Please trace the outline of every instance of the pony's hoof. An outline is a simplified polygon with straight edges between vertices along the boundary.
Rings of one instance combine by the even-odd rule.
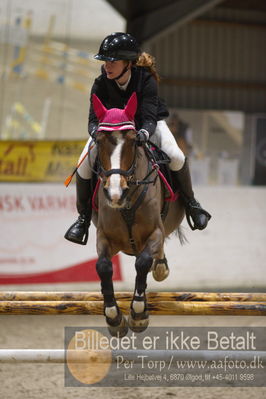
[[[136,315],[138,314],[134,313],[134,317],[132,312],[129,313],[128,320],[128,324],[130,329],[134,332],[138,333],[142,332],[146,330],[149,324],[149,315],[147,311],[145,311],[136,317]]]
[[[121,320],[119,324],[116,326],[108,323],[108,330],[111,335],[118,338],[121,338],[127,335],[128,331],[128,326],[127,321],[124,315],[122,314]]]
[[[167,262],[165,258],[164,259],[155,261],[153,267],[152,265],[152,270],[153,278],[157,281],[161,281],[165,280],[168,276],[169,274],[169,270]]]

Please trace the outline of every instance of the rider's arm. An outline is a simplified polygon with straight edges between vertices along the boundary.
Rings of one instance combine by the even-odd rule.
[[[90,103],[89,113],[88,124],[88,133],[93,137],[97,130],[98,126],[98,120],[94,111],[91,100],[92,96],[92,95],[95,91],[95,86],[94,88],[95,82],[91,90]]]
[[[88,122],[88,132],[93,138],[94,134],[97,132],[98,127],[98,123],[99,123],[92,104],[92,95],[95,94],[100,98],[103,99],[103,94],[104,88],[102,87],[100,77],[96,79],[95,80],[91,90],[90,97],[90,104]]]
[[[158,94],[157,83],[152,75],[148,75],[144,82],[142,90],[142,99],[140,109],[141,120],[141,124],[140,129],[143,129],[148,132],[150,137],[154,132],[157,124],[158,116],[157,118],[158,110]]]

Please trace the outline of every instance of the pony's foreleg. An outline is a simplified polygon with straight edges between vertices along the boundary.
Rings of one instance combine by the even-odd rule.
[[[122,337],[127,334],[128,328],[127,324],[126,319],[117,305],[116,300],[114,294],[114,290],[112,277],[113,275],[113,266],[109,255],[107,250],[102,250],[100,253],[99,258],[96,264],[96,269],[99,276],[101,280],[101,291],[103,295],[104,301],[104,312],[109,331],[113,336]]]
[[[146,295],[145,293],[147,285],[147,276],[152,266],[154,257],[160,258],[163,250],[163,236],[162,232],[158,227],[154,232],[149,238],[146,244],[145,248],[137,258],[135,264],[136,272],[136,276],[135,289],[133,299],[131,305],[131,309],[128,320],[129,326],[132,330],[136,332],[140,332],[144,331],[147,327],[149,323],[149,316],[147,306]]]
[[[104,312],[109,331],[112,336],[122,337],[126,335],[128,330],[126,319],[119,308],[116,302],[114,294],[113,281],[112,282],[113,269],[111,260],[104,256],[100,256],[96,264],[96,269],[99,276],[101,280],[101,291],[103,295],[104,301]]]

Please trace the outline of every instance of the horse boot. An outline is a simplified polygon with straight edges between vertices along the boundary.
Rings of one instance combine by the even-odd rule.
[[[70,241],[82,245],[86,245],[88,238],[89,233],[88,232],[91,220],[92,208],[92,200],[91,202],[92,193],[91,180],[84,179],[80,177],[78,173],[76,173],[76,190],[77,200],[76,204],[79,216],[75,223],[71,225],[65,234],[65,238]]]
[[[189,225],[192,230],[198,229],[201,230],[205,229],[211,216],[207,211],[203,209],[198,201],[194,197],[194,191],[193,193],[191,178],[189,169],[188,160],[185,158],[185,162],[182,168],[178,171],[170,171],[173,179],[174,187],[178,189],[180,192],[181,197],[185,206],[186,216]],[[194,224],[192,224],[191,219],[192,219]]]

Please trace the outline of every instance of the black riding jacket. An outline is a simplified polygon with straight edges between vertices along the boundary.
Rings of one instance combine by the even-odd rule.
[[[139,67],[133,66],[131,70],[131,78],[126,90],[121,90],[115,81],[107,78],[106,73],[102,67],[102,74],[98,77],[95,80],[91,90],[91,101],[90,105],[88,129],[89,133],[92,133],[98,125],[98,120],[94,112],[92,104],[92,94],[95,93],[107,109],[114,108],[124,108],[133,92],[136,92],[138,101],[138,105],[135,119],[136,129],[146,129],[151,136],[154,132],[156,127],[157,121],[166,118],[169,114],[166,106],[162,99],[158,98],[158,89],[156,80],[148,70],[144,67]]]

